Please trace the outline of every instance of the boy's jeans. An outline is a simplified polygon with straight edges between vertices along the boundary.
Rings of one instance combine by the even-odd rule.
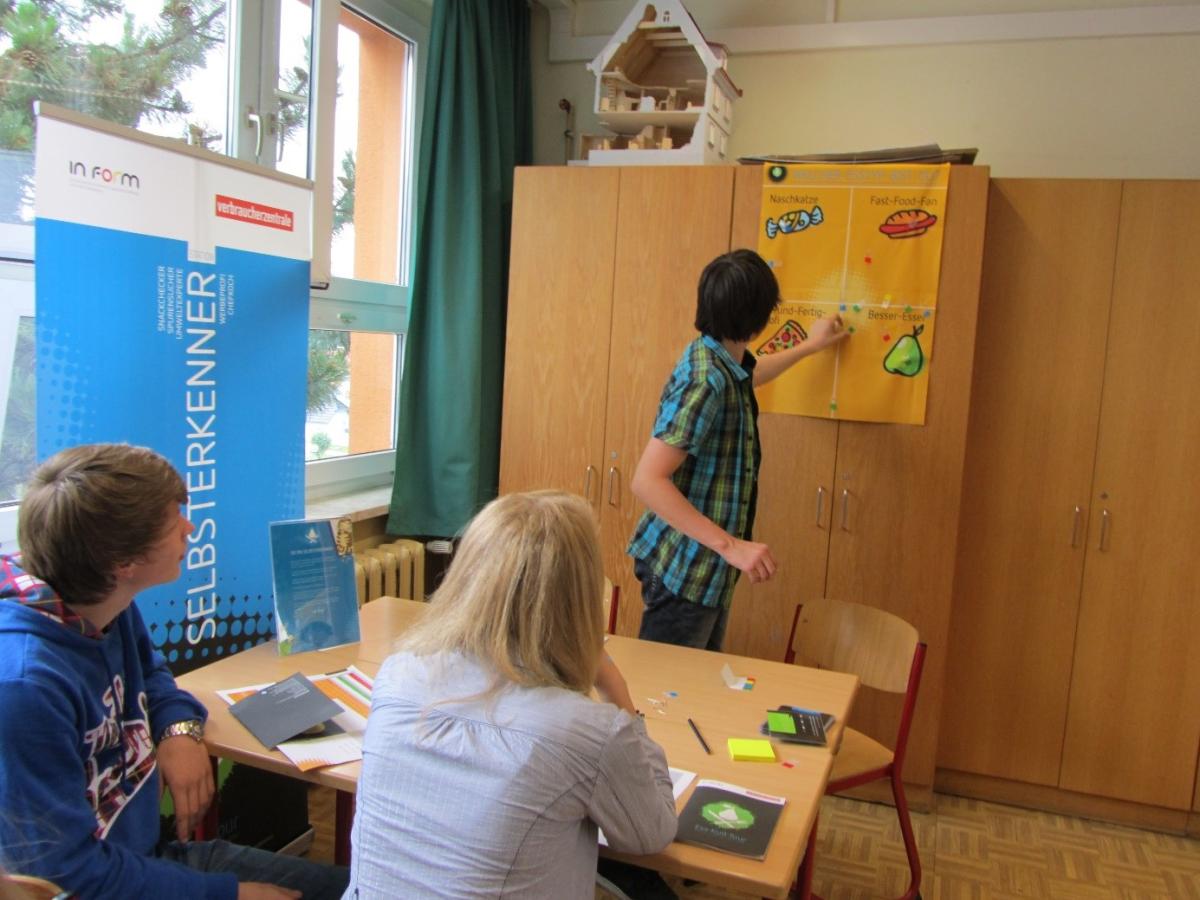
[[[320,864],[301,858],[276,854],[264,850],[234,844],[221,840],[185,843],[173,842],[160,847],[158,857],[176,862],[195,870],[214,872],[229,872],[237,875],[239,882],[246,881],[263,882],[302,891],[305,900],[339,900],[348,885],[349,873],[345,867]]]
[[[719,651],[723,643],[728,615],[728,608],[707,607],[686,600],[670,592],[657,575],[642,560],[634,560],[634,573],[641,583],[644,607],[639,635],[639,639]]]

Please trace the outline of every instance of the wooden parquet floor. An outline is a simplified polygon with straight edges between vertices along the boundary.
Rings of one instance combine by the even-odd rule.
[[[925,900],[1124,900],[1200,900],[1200,841],[1193,839],[939,794],[935,796],[935,812],[912,815],[923,865],[922,894]],[[882,900],[900,896],[907,886],[908,869],[895,812],[891,807],[840,798],[825,798],[822,808],[813,890],[827,900]],[[310,794],[310,816],[317,833],[308,858],[332,860],[333,792],[315,787]],[[679,896],[691,900],[750,900],[744,895],[700,884],[685,886],[681,881],[669,879]]]

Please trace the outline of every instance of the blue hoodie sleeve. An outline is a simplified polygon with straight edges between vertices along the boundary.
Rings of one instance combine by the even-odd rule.
[[[95,837],[96,818],[88,802],[85,766],[77,741],[79,733],[69,702],[51,702],[62,693],[56,687],[27,679],[0,681],[0,805],[0,847],[4,847],[6,865],[16,872],[47,878],[73,894],[98,900],[146,897],[197,898],[201,900],[235,900],[238,889],[236,876],[226,873],[202,873]],[[139,814],[142,798],[134,798],[123,814]],[[158,781],[151,778],[144,784],[151,789]]]
[[[134,603],[129,609],[132,634],[143,675],[148,704],[149,717],[154,739],[169,725],[181,721],[195,719],[206,722],[208,714],[206,708],[192,695],[178,688],[164,656],[155,648],[140,613]]]

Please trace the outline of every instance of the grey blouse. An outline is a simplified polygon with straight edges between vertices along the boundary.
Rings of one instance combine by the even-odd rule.
[[[485,690],[490,682],[488,670],[456,653],[421,658],[402,652],[387,659],[375,681],[352,834],[353,856],[348,898],[451,897],[593,898],[598,825],[613,849],[636,854],[660,852],[676,834],[675,801],[663,750],[648,737],[643,721],[614,706],[565,689],[511,687],[488,700],[438,704]]]

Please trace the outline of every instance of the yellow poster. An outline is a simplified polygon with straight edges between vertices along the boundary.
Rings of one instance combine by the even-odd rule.
[[[805,359],[756,392],[763,411],[863,421],[923,424],[936,324],[936,311],[949,165],[763,165],[765,169],[757,251],[771,266],[780,285],[781,301],[767,328],[750,343],[756,355],[765,355],[805,339],[814,319],[840,313],[850,336],[833,349]]]

